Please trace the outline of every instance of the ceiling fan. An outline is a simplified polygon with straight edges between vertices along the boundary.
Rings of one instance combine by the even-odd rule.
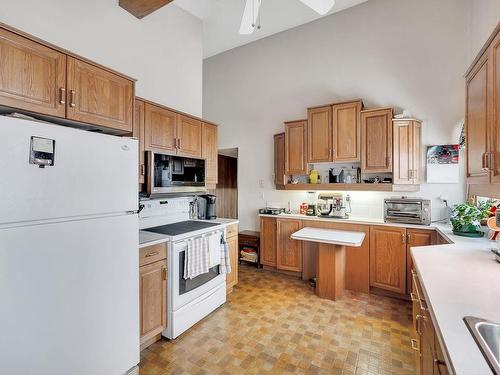
[[[260,16],[259,12],[261,5],[262,0],[246,0],[246,2],[241,22],[239,33],[245,35],[252,34],[256,29],[260,29]],[[333,7],[335,3],[335,0],[299,0],[304,4],[312,9],[320,15],[324,15],[330,11]]]

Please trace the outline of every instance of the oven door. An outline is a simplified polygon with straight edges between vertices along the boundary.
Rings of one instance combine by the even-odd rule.
[[[187,248],[187,243],[183,241],[173,243],[173,247],[171,263],[171,275],[172,287],[171,291],[172,295],[172,301],[171,310],[175,311],[199,297],[209,292],[213,289],[225,283],[226,278],[226,274],[220,274],[218,265],[210,269],[209,272],[198,276],[192,279],[187,280],[183,278],[185,256]]]
[[[385,221],[390,222],[403,223],[422,224],[423,220],[422,215],[422,206],[421,202],[417,202],[413,201],[412,202],[402,201],[385,201]]]

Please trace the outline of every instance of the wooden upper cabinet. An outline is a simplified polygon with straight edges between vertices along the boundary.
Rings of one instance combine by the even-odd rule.
[[[302,241],[294,240],[290,238],[291,234],[301,229],[302,224],[301,220],[294,220],[284,219],[286,220],[277,219],[277,252],[276,250],[277,258],[277,268],[283,270],[299,272],[302,272]]]
[[[66,55],[4,29],[0,29],[0,104],[6,106],[39,113],[46,115],[55,116],[64,118],[66,113]]]
[[[181,156],[201,158],[202,154],[202,122],[194,118],[179,114],[177,122],[177,130],[176,134],[178,143],[177,146],[178,147],[177,154]]]
[[[133,125],[134,82],[96,66],[69,56],[67,56],[67,119],[99,125],[105,127],[131,133]]]
[[[203,122],[202,145],[202,156],[206,161],[206,174],[205,178],[206,184],[212,185],[216,185],[218,181],[218,128],[216,125]]]
[[[132,136],[138,139],[139,147],[139,155],[138,159],[139,165],[138,164],[139,176],[139,184],[143,184],[145,176],[145,158],[144,149],[145,127],[145,104],[143,101],[136,99],[135,102],[135,116],[133,126]]]
[[[274,181],[276,186],[282,186],[287,183],[285,171],[285,133],[281,133],[274,135]]]
[[[332,107],[330,106],[310,108],[308,110],[307,137],[307,162],[311,163],[328,162],[332,160]]]
[[[488,87],[488,74],[489,66],[488,53],[485,53],[466,77],[466,151],[467,158],[466,175],[468,184],[489,183],[489,173],[488,169],[489,157],[489,140],[488,117],[489,98]]]
[[[383,226],[370,226],[370,285],[376,287],[398,293],[406,294],[406,255],[407,251],[406,244],[406,228]]]
[[[491,85],[491,119],[492,117],[491,128],[491,183],[496,184],[500,184],[500,30],[493,40],[490,47],[490,59],[491,63],[490,66],[491,72],[489,76],[492,80]]]
[[[302,121],[285,122],[285,175],[294,175],[307,174],[307,120],[300,120]]]
[[[392,122],[393,112],[392,108],[383,108],[379,109],[361,111],[361,167],[364,172],[375,173],[392,172]]]
[[[161,107],[146,103],[145,106],[145,135],[144,142],[146,150],[155,151],[160,151],[164,153],[176,154],[176,137],[177,113],[174,112]]]
[[[332,121],[333,128],[332,134],[333,135],[332,158],[333,162],[360,162],[360,112],[362,108],[362,103],[359,99],[358,101],[336,104],[332,106],[333,122]]]
[[[411,119],[399,120],[393,120],[393,184],[419,184],[420,182],[421,134],[421,125],[420,121]]]
[[[261,217],[260,234],[260,240],[261,244],[260,249],[260,260],[261,264],[272,267],[276,267],[276,257],[277,235],[277,220],[274,218],[265,217]]]

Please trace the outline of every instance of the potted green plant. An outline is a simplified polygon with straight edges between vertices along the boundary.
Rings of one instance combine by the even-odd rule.
[[[469,202],[465,202],[454,206],[452,212],[450,220],[452,224],[454,234],[463,236],[474,237],[482,237],[484,233],[480,231],[481,220],[490,216],[490,209],[494,201],[491,200],[481,202],[476,205]]]

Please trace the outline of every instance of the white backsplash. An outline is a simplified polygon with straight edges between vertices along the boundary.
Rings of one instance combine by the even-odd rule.
[[[193,201],[193,197],[179,197],[175,198],[169,198],[145,200],[141,200],[140,203],[144,204],[144,208],[139,214],[139,227],[140,229],[153,227],[181,221],[189,220],[189,204]]]

